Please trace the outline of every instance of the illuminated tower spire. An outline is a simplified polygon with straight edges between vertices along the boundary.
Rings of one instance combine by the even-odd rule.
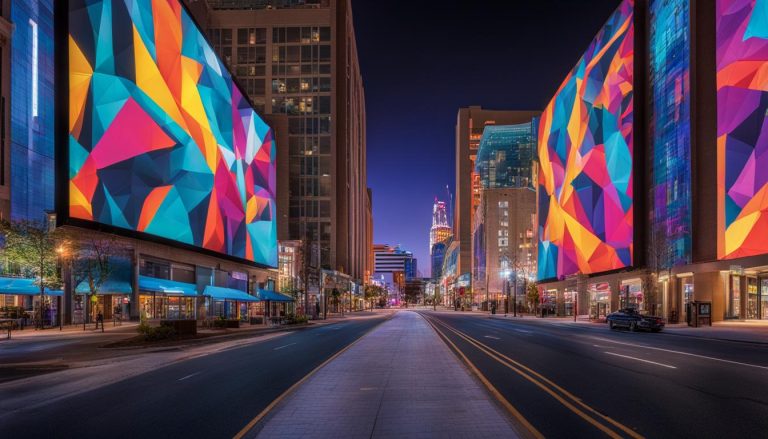
[[[452,236],[452,229],[448,223],[445,201],[439,201],[436,197],[433,206],[433,214],[432,225],[430,231],[430,255],[432,252],[432,247],[437,243],[445,241]]]

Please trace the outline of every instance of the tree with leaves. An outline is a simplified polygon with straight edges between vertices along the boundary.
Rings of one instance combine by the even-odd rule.
[[[44,309],[46,289],[59,289],[62,283],[59,275],[58,256],[57,250],[61,237],[58,231],[49,227],[49,223],[42,221],[18,220],[20,221],[0,221],[0,232],[3,238],[2,254],[8,262],[19,267],[22,274],[35,278],[35,283],[40,289],[40,303],[39,310],[36,320],[36,327],[42,328],[44,320]]]

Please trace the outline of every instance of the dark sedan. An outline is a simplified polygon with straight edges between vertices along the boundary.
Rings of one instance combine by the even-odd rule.
[[[664,327],[664,320],[658,317],[640,314],[636,309],[623,309],[607,315],[607,321],[610,329],[622,328],[626,328],[631,331],[644,330],[648,330],[654,332],[660,332]]]

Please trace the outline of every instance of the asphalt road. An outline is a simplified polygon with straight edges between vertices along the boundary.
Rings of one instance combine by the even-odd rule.
[[[146,438],[169,437],[200,438],[231,438],[282,393],[331,356],[357,339],[384,320],[385,316],[366,319],[355,319],[295,332],[281,337],[177,363],[112,384],[97,388],[36,409],[21,409],[0,421],[0,438]]]
[[[766,437],[768,433],[768,345],[711,340],[660,333],[634,333],[610,330],[602,325],[567,324],[526,320],[500,320],[476,315],[424,312],[424,316],[459,350],[514,408],[543,436],[551,438],[608,437],[697,438]]]

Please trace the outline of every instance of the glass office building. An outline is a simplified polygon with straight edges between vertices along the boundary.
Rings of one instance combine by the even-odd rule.
[[[532,178],[532,164],[536,148],[537,130],[537,125],[535,117],[531,122],[513,125],[490,125],[485,127],[480,144],[476,162],[476,171],[479,176],[483,189],[523,187],[533,187]]]
[[[11,42],[11,96],[10,111],[11,133],[11,215],[13,219],[45,220],[45,213],[54,210],[54,118],[54,77],[53,0],[30,1],[26,0],[11,0],[10,17],[15,27]]]

